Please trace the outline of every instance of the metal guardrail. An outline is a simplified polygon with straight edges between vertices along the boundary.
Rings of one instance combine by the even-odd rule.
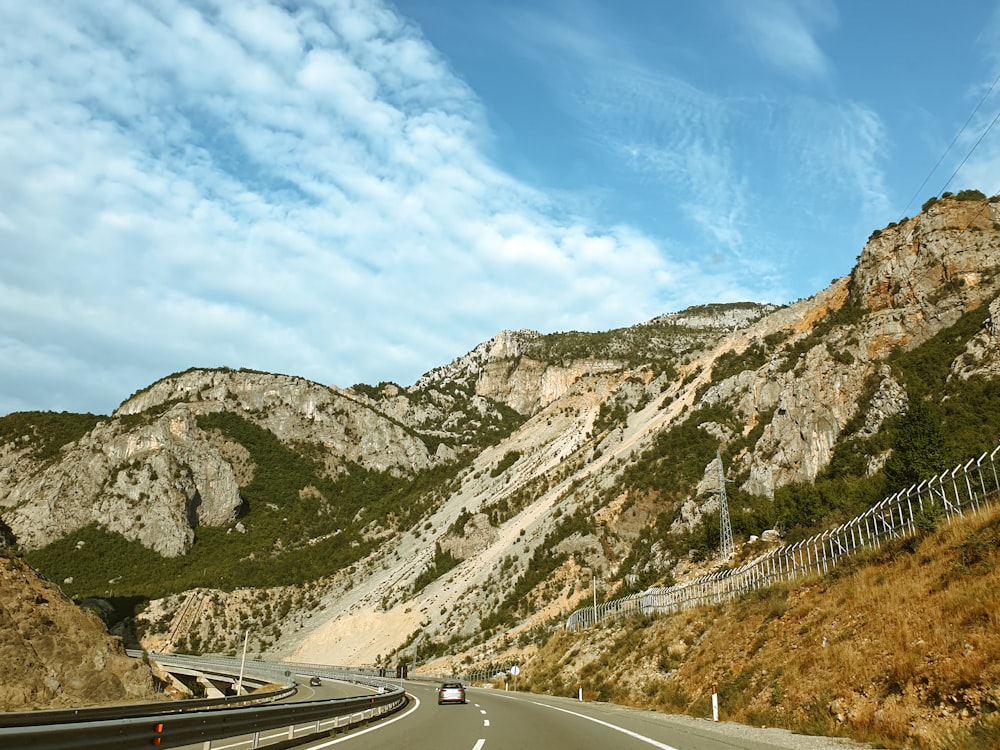
[[[142,716],[152,716],[208,710],[217,708],[253,705],[277,701],[295,694],[296,688],[292,682],[280,679],[281,685],[272,690],[216,698],[176,700],[107,706],[13,712],[0,712],[0,729],[8,727],[24,727],[96,721],[106,719],[118,719]],[[156,659],[163,665],[186,664],[192,668],[210,663],[197,657],[181,656],[178,660],[170,656]],[[144,655],[142,651],[128,650],[128,656],[138,659]]]
[[[298,739],[363,723],[402,707],[406,701],[404,690],[397,688],[387,693],[364,697],[214,710],[189,713],[113,719],[57,725],[22,727],[0,729],[0,748],[14,750],[132,750],[139,747],[154,746],[165,748],[202,743],[209,749],[211,741],[243,735],[254,735],[253,747],[259,747],[256,737],[264,730],[286,729],[285,739]]]
[[[125,705],[15,712],[0,712],[0,747],[2,747],[3,728],[62,724],[137,717],[149,717],[261,704],[277,701],[295,694],[296,688],[290,685],[273,691],[259,692],[247,695],[205,699],[192,699],[180,701],[169,700]]]
[[[645,591],[576,610],[567,620],[565,627],[572,630],[588,627],[607,619],[633,615],[671,612],[702,605],[719,603],[778,582],[811,574],[826,574],[841,558],[865,549],[877,549],[885,540],[914,533],[922,521],[942,515],[949,521],[970,511],[975,512],[996,501],[1000,493],[1000,476],[997,465],[999,446],[992,451],[888,497],[851,521],[794,544],[777,547],[735,569],[702,576],[691,581],[665,588],[650,588]]]
[[[282,729],[281,739],[302,741],[308,737],[349,728],[372,720],[403,707],[407,701],[403,688],[383,682],[376,684],[366,675],[354,675],[354,681],[384,688],[385,692],[374,695],[293,703],[245,705],[249,696],[183,702],[176,704],[143,704],[52,712],[31,712],[36,720],[30,724],[19,723],[24,713],[0,715],[0,750],[123,750],[149,746],[166,748],[198,744],[210,750],[212,741],[250,734],[252,747],[259,747],[259,732]],[[253,662],[248,669],[248,674],[283,673],[299,665]],[[218,661],[182,656],[178,661],[188,664],[218,665]],[[345,671],[335,677],[350,679],[350,674]],[[294,686],[288,685],[282,691],[294,692]],[[328,667],[322,675],[335,676]],[[266,700],[275,700],[272,693]]]

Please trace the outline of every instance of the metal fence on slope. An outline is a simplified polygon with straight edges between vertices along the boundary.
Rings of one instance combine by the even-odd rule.
[[[666,588],[655,588],[574,611],[567,620],[566,629],[582,629],[607,619],[632,615],[671,612],[702,605],[719,603],[775,583],[811,574],[825,574],[842,558],[865,549],[876,549],[888,539],[912,534],[922,525],[943,516],[947,521],[976,512],[1000,497],[1000,477],[997,466],[999,446],[992,451],[888,497],[849,522],[794,544],[777,547],[735,569],[717,572]]]

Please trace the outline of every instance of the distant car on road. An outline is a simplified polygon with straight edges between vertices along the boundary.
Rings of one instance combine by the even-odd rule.
[[[309,685],[315,687],[321,686],[322,682],[320,677],[316,676],[312,676],[309,681]]]
[[[449,703],[457,703],[466,704],[466,691],[463,685],[458,682],[444,682],[438,689],[438,704]]]

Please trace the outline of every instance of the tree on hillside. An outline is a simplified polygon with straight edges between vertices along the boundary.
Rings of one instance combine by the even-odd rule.
[[[891,492],[899,490],[937,474],[944,468],[943,439],[939,418],[927,403],[919,400],[911,403],[907,412],[901,419],[892,455],[886,463],[885,470]]]

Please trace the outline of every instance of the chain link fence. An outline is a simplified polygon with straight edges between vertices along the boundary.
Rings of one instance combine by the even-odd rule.
[[[951,522],[954,518],[977,512],[997,499],[1000,486],[997,467],[998,448],[888,497],[851,521],[802,541],[774,548],[737,568],[710,574],[666,588],[655,588],[577,610],[567,619],[566,628],[574,630],[588,627],[607,619],[640,614],[666,613],[703,605],[720,603],[775,583],[813,574],[825,574],[842,558],[866,549],[878,549],[885,541],[931,527],[942,517]]]

